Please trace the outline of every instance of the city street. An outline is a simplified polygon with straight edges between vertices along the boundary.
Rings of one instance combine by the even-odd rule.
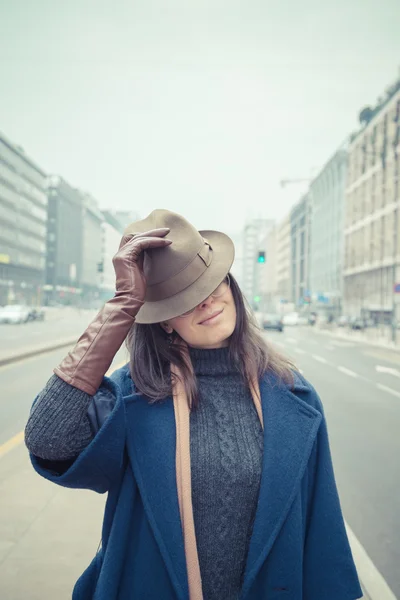
[[[0,324],[0,337],[1,341],[0,354],[0,359],[14,353],[21,352],[37,346],[58,342],[60,340],[67,339],[80,334],[90,320],[96,313],[96,311],[90,310],[81,310],[74,308],[65,307],[63,308],[46,308],[46,316],[44,321],[33,321],[18,325],[10,324]]]
[[[325,409],[337,482],[346,521],[396,596],[400,598],[400,525],[399,516],[400,494],[400,470],[399,466],[400,446],[399,426],[400,422],[400,353],[332,338],[309,328],[287,328],[284,333],[267,333],[267,338],[277,345],[279,349],[291,357],[320,395]]]
[[[400,452],[398,428],[400,421],[400,355],[390,351],[332,338],[308,328],[287,327],[284,333],[265,333],[266,337],[292,358],[318,391],[323,401],[327,418],[335,471],[346,522],[394,593],[400,598],[400,525],[398,517],[400,486],[398,459]],[[99,544],[104,497],[93,493],[61,489],[43,480],[34,473],[19,434],[24,428],[32,401],[51,374],[53,368],[66,353],[62,349],[0,368],[0,524],[0,598],[7,600],[69,600],[74,581],[91,560]],[[113,364],[118,366],[127,360],[126,350],[122,349]]]

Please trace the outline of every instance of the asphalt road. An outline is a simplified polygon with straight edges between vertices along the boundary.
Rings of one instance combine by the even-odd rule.
[[[61,349],[20,362],[0,367],[0,599],[6,600],[70,600],[74,583],[95,555],[101,536],[101,527],[105,496],[86,491],[67,490],[54,485],[39,477],[31,466],[21,433],[25,426],[33,400],[52,374],[52,369],[60,362],[67,350]],[[127,362],[126,348],[122,348],[116,357],[114,366],[118,367]]]
[[[400,422],[400,354],[333,339],[309,329],[287,328],[283,334],[271,333],[266,336],[292,358],[318,391],[324,403],[336,476],[345,519],[396,595],[400,598],[400,522],[398,516],[400,501],[400,437],[398,433]],[[99,543],[104,497],[90,492],[66,490],[50,484],[36,475],[30,465],[24,446],[16,435],[23,430],[32,402],[51,374],[53,368],[65,354],[64,349],[0,368],[0,599],[5,600],[68,600],[75,581],[90,561]],[[127,360],[123,349],[116,358],[115,366]],[[57,325],[53,324],[53,334],[58,336]]]
[[[400,434],[400,353],[332,338],[308,328],[286,328],[284,333],[266,333],[267,337],[292,359],[315,388],[323,401],[327,422],[336,477],[345,519],[396,596],[400,599]]]
[[[87,325],[96,313],[95,311],[72,309],[67,307],[63,309],[49,309],[46,313],[46,317],[44,321],[33,321],[26,323],[17,325],[7,324],[0,324],[0,358],[12,353],[25,350],[33,347],[60,340],[78,335],[83,332]]]

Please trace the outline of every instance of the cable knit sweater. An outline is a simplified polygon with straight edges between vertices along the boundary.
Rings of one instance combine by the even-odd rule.
[[[213,350],[189,350],[199,385],[200,400],[198,409],[190,414],[190,441],[193,509],[204,600],[235,600],[239,598],[257,503],[261,475],[263,446],[263,433],[251,395],[230,359],[228,348]],[[33,454],[48,460],[64,460],[76,457],[92,439],[91,429],[86,414],[92,397],[53,376],[39,395],[31,412],[25,434],[27,446]]]

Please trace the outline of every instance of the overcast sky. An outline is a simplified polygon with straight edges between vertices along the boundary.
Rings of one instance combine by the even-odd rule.
[[[373,104],[400,72],[400,0],[280,0],[132,0],[128,1],[50,0],[0,0],[0,130],[22,147],[45,171],[62,175],[72,185],[90,191],[102,206],[138,210],[143,216],[158,206],[181,212],[199,228],[219,228],[229,232],[238,231],[248,215],[282,219],[303,188],[294,185],[282,192],[278,181],[283,178],[307,177],[316,173],[350,131],[358,127],[357,114],[364,105]]]

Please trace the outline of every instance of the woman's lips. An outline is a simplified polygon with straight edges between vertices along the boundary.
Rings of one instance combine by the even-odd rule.
[[[206,319],[200,322],[201,325],[212,325],[218,318],[222,313],[223,311],[223,309],[215,313]]]

